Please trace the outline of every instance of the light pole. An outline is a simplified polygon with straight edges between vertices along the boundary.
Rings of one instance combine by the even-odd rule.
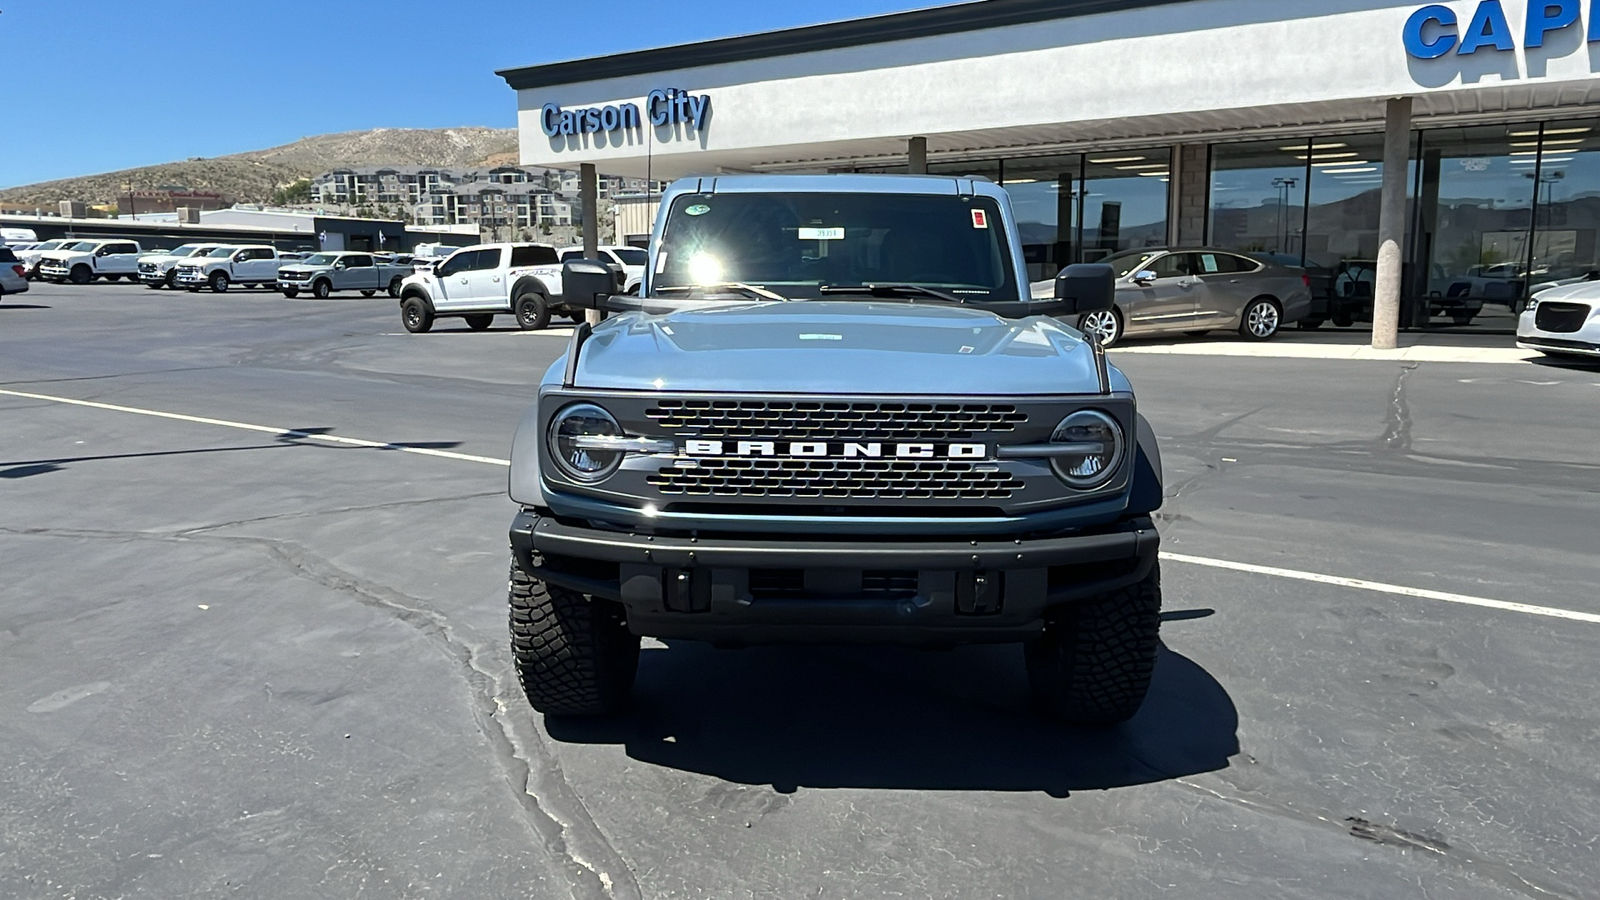
[[[1283,236],[1277,252],[1287,253],[1288,234],[1287,205],[1289,191],[1297,185],[1299,179],[1290,177],[1278,177],[1273,180],[1272,184],[1279,192],[1280,197],[1279,210],[1279,226],[1278,230]]]

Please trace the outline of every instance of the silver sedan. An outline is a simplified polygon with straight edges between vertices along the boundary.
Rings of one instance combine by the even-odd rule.
[[[1080,330],[1097,335],[1104,346],[1111,346],[1127,336],[1181,333],[1196,335],[1219,329],[1235,330],[1246,339],[1265,340],[1274,336],[1283,325],[1296,321],[1310,312],[1312,298],[1308,276],[1304,271],[1226,251],[1206,248],[1144,249],[1124,251],[1100,261],[1111,265],[1118,281],[1113,309],[1085,314],[1077,323]]]

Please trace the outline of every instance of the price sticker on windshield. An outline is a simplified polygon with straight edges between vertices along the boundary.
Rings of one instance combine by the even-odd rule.
[[[971,209],[972,225],[974,229],[987,229],[989,226],[986,211],[981,209]]]
[[[845,239],[845,229],[841,227],[799,227],[798,232],[798,239],[803,240],[835,241]]]

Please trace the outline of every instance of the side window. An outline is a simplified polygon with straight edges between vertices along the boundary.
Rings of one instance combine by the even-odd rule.
[[[503,254],[503,248],[491,248],[477,251],[473,263],[468,267],[472,270],[492,270],[498,268]]]
[[[346,265],[351,268],[364,267],[370,267],[374,264],[372,257],[367,255],[353,255],[345,258]]]
[[[1214,253],[1198,253],[1193,255],[1197,262],[1196,275],[1217,275],[1231,270],[1231,268],[1225,268],[1223,263],[1219,259],[1218,255]]]
[[[515,267],[549,265],[557,263],[559,258],[553,248],[538,246],[520,246],[512,248],[510,266]]]
[[[1156,260],[1148,267],[1156,272],[1157,278],[1172,278],[1192,275],[1194,266],[1192,258],[1197,254],[1181,253],[1171,253]]]
[[[437,275],[441,277],[449,277],[467,269],[476,257],[476,251],[462,251],[454,254],[437,268]]]
[[[582,249],[568,249],[560,252],[559,260],[564,263],[577,260],[582,258]]]
[[[1256,272],[1262,265],[1256,260],[1229,254],[1218,254],[1218,259],[1223,265],[1223,271],[1238,274]]]

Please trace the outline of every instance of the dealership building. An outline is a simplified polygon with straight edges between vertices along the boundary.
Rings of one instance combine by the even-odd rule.
[[[1019,217],[1031,279],[1050,278],[1060,266],[1132,248],[1205,245],[1257,253],[1306,266],[1318,290],[1342,297],[1376,297],[1377,339],[1395,327],[1507,330],[1531,286],[1600,271],[1600,0],[1462,0],[1433,4],[1346,0],[988,0],[500,72],[518,96],[521,163],[654,179],[750,172],[919,172],[985,176],[1007,187]],[[1482,308],[1468,323],[1458,313]]]

